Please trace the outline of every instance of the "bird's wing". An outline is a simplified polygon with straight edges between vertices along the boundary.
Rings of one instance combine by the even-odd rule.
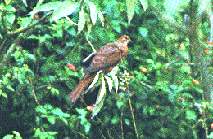
[[[116,45],[117,44],[111,43],[106,44],[104,47],[103,47],[99,49],[99,50],[93,58],[91,63],[89,67],[85,70],[90,73],[100,71],[98,70],[103,70],[107,68],[115,65],[120,61],[121,57],[121,52]]]

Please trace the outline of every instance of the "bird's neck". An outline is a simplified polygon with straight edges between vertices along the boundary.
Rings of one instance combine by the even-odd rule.
[[[127,42],[125,43],[126,42],[117,41],[116,40],[115,45],[121,52],[122,57],[127,55],[128,53],[128,43]]]
[[[115,43],[116,45],[119,49],[123,47],[128,45],[128,43],[126,42],[116,41]]]

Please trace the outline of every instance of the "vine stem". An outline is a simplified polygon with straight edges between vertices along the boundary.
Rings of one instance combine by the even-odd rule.
[[[137,139],[139,139],[139,137],[138,130],[136,125],[134,113],[131,100],[129,97],[128,101],[129,103],[129,107],[131,112],[133,123],[134,129]]]

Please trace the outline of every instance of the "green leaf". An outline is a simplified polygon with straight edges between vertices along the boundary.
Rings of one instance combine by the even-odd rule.
[[[66,113],[64,113],[61,109],[57,108],[55,108],[52,112],[52,114],[57,115],[55,116],[63,117],[67,118],[71,116],[70,115]]]
[[[88,6],[89,6],[90,13],[90,17],[92,21],[93,25],[95,25],[97,20],[97,9],[94,3],[93,2],[89,2]]]
[[[86,116],[88,112],[86,110],[82,109],[76,108],[76,111],[83,117],[85,117]]]
[[[112,20],[111,23],[112,27],[116,32],[121,33],[121,28],[120,21],[118,20]]]
[[[12,11],[12,13],[16,12],[16,10],[13,6],[9,5],[8,4],[5,8],[7,9],[5,10],[11,13]]]
[[[146,11],[148,7],[148,1],[146,0],[140,0],[142,6],[144,11]]]
[[[85,23],[85,16],[83,7],[82,7],[79,13],[78,27],[78,33],[79,33],[84,29]]]
[[[118,116],[114,116],[111,120],[111,123],[115,125],[116,124],[120,121],[119,120]]]
[[[33,137],[41,139],[55,139],[55,136],[59,133],[55,132],[47,132],[41,131],[38,127],[35,131],[35,132]]]
[[[154,61],[151,59],[146,59],[146,62],[150,64],[154,64]]]
[[[183,65],[180,69],[181,72],[184,73],[190,73],[191,71],[191,70],[190,66],[186,65]]]
[[[13,24],[16,18],[15,11],[16,13],[16,9],[10,5],[8,5],[7,4],[6,9],[9,13],[5,15],[5,16],[7,23],[9,23],[11,26]]]
[[[87,119],[86,117],[88,112],[84,109],[80,109],[76,108],[76,110],[79,114],[78,119],[79,117],[80,123],[84,128],[84,130],[87,134],[88,133],[91,127],[91,125]]]
[[[77,3],[73,3],[72,1],[67,0],[65,1],[61,4],[61,6],[54,10],[53,14],[52,15],[52,20],[55,21],[59,20],[60,18],[65,17],[72,14],[77,9],[78,5]]]
[[[55,124],[56,118],[55,116],[49,116],[47,117],[48,121],[52,124]]]
[[[130,124],[130,120],[128,119],[124,119],[125,124],[129,126]]]
[[[116,106],[120,109],[124,106],[124,102],[122,100],[118,100],[117,102],[116,100]]]
[[[211,132],[207,137],[208,139],[212,139],[213,137],[213,132]]]
[[[197,118],[196,113],[195,112],[191,110],[187,110],[186,113],[186,119],[191,120],[196,120]]]
[[[106,87],[104,77],[102,74],[102,82],[101,87],[98,94],[96,102],[94,106],[94,108],[92,114],[92,118],[98,114],[102,107],[106,96]]]
[[[21,18],[18,22],[20,26],[20,28],[25,28],[29,26],[32,21],[32,18],[30,17],[23,17],[25,18]]]
[[[7,6],[8,5],[10,4],[12,0],[4,0]]]
[[[141,36],[143,37],[147,37],[148,33],[148,29],[143,27],[140,27],[138,30]]]
[[[84,125],[84,129],[86,133],[88,133],[91,127],[91,124],[89,123],[85,124]]]
[[[0,89],[0,96],[5,97],[3,98],[7,98],[7,94],[5,93]]]
[[[138,0],[126,0],[127,11],[128,21],[129,25],[134,16],[134,12],[137,1]]]

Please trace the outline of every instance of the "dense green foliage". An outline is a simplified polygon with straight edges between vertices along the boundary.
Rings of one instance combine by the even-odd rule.
[[[210,21],[211,11],[211,0],[79,0],[67,0],[63,1],[57,0],[5,0],[0,2],[0,137],[5,139],[38,138],[44,139],[61,138],[89,138],[93,139],[110,138],[132,139],[136,138],[153,139],[184,139],[213,138],[213,96],[213,78],[212,55],[213,25]],[[114,41],[123,34],[129,35],[132,41],[129,45],[129,55],[108,75],[99,74],[93,84],[93,88],[76,103],[72,105],[68,95],[83,76],[82,60],[90,54],[108,42]],[[74,64],[77,70],[71,70],[67,67],[68,63]]]

